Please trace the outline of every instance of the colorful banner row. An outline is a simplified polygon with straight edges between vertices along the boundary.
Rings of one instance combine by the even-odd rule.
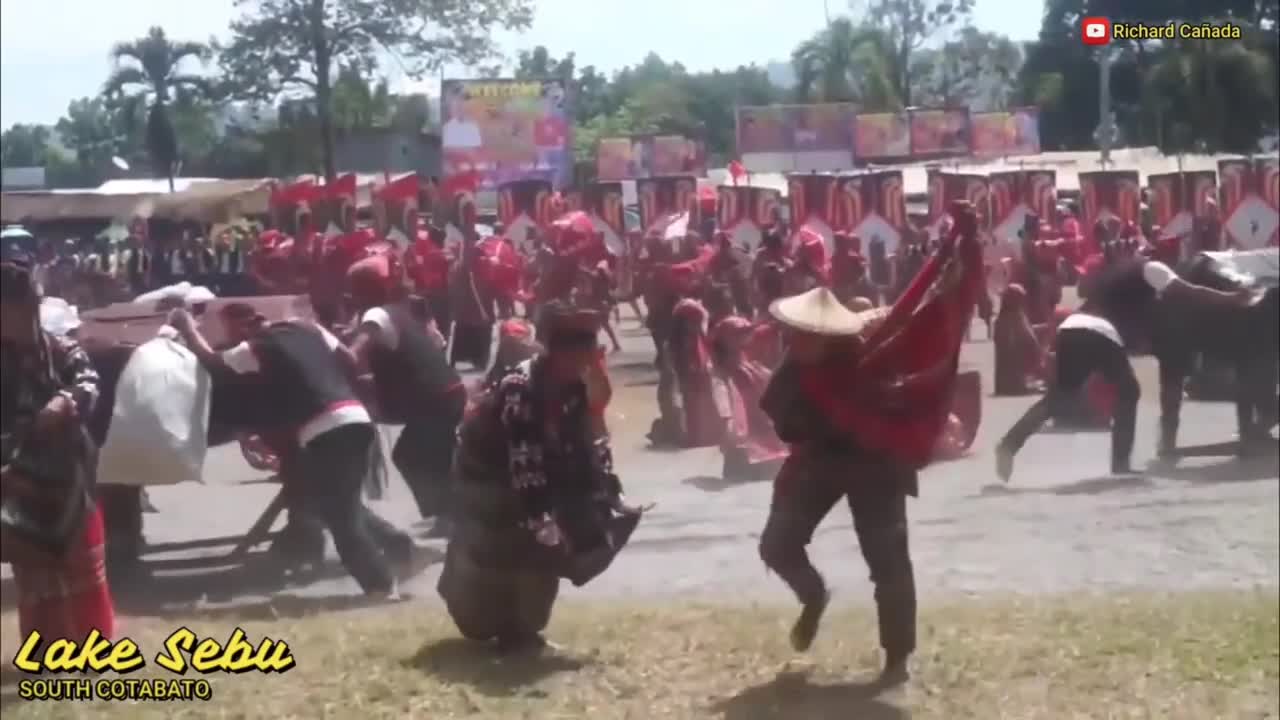
[[[970,155],[992,156],[1034,154],[1040,151],[1038,111],[1032,107],[999,112],[970,113],[968,109],[912,109],[895,113],[858,114],[852,104],[829,104],[741,107],[737,109],[737,151],[749,170],[759,172],[811,171],[848,168],[856,163],[896,161]]]
[[[706,175],[706,159],[705,144],[679,135],[632,135],[634,136],[601,139],[597,148],[597,180],[603,182],[681,175],[691,175],[702,177]]]
[[[562,80],[542,80],[484,79],[480,80],[445,80],[442,84],[442,126],[441,133],[444,185],[454,191],[496,190],[503,183],[532,179],[545,180],[557,187],[567,186],[572,178],[572,98]]]

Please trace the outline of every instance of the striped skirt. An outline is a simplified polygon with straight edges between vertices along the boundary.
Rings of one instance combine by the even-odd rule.
[[[112,638],[115,632],[114,608],[106,576],[105,561],[105,534],[101,509],[95,504],[86,511],[83,531],[59,562],[43,566],[14,563],[13,570],[18,597],[19,625],[24,638],[33,631],[37,631],[45,638],[82,640],[95,628],[105,637]]]

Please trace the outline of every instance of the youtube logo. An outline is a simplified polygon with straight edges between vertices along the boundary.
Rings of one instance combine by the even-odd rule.
[[[1081,26],[1081,37],[1083,45],[1092,46],[1107,45],[1111,39],[1111,23],[1107,18],[1097,17],[1090,17],[1083,20]]]

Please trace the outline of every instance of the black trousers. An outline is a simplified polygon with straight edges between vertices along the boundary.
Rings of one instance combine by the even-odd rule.
[[[775,483],[769,515],[760,540],[760,554],[767,567],[778,574],[804,604],[820,601],[826,591],[825,581],[809,559],[807,547],[817,526],[842,498],[847,502],[860,548],[874,587],[881,646],[890,658],[904,658],[916,649],[916,596],[913,567],[909,551],[906,499],[915,477],[903,476],[904,470],[884,462],[855,458],[835,458],[814,462],[794,456],[786,461]]]
[[[1072,401],[1092,374],[1098,373],[1114,387],[1116,394],[1111,429],[1111,467],[1113,472],[1128,470],[1133,449],[1140,388],[1131,363],[1124,348],[1100,333],[1084,328],[1067,328],[1057,332],[1057,353],[1055,375],[1047,391],[1011,428],[1001,442],[1001,446],[1014,453],[1021,449],[1027,439],[1041,428],[1047,420]]]
[[[394,581],[388,555],[405,561],[414,543],[409,536],[377,515],[364,504],[362,497],[365,482],[371,470],[371,460],[378,449],[375,427],[370,424],[353,424],[340,427],[317,436],[301,449],[297,471],[308,487],[304,505],[328,526],[342,564],[366,592],[388,591],[394,586]]]
[[[410,489],[422,517],[442,516],[448,514],[452,462],[456,441],[457,428],[464,414],[467,400],[465,389],[459,386],[456,390],[440,397],[428,407],[430,411],[407,422],[393,447],[391,455],[392,461]]]

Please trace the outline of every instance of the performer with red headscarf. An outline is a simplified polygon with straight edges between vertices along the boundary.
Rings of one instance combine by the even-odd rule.
[[[456,431],[466,406],[467,395],[460,376],[447,362],[445,350],[413,315],[394,257],[384,254],[360,260],[346,273],[350,297],[361,317],[349,347],[359,363],[372,371],[378,407],[382,419],[405,423],[390,456],[413,493],[418,509],[424,518],[441,515],[446,511],[449,479]]]
[[[673,327],[667,342],[667,351],[672,361],[678,390],[681,400],[683,427],[679,436],[685,447],[701,447],[720,443],[723,431],[713,395],[711,356],[706,334],[708,314],[702,303],[690,297],[678,301],[673,311]]]
[[[855,297],[864,297],[870,299],[873,303],[877,303],[879,294],[876,288],[868,279],[865,259],[860,252],[861,243],[860,238],[843,233],[835,233],[835,250],[830,265],[831,289],[843,303],[847,303]]]
[[[1001,297],[1000,309],[994,324],[994,394],[998,396],[1011,396],[1024,395],[1034,391],[1028,381],[1041,375],[1043,353],[1036,332],[1026,312],[1026,290],[1019,284],[1013,283],[1006,287]]]
[[[783,459],[787,453],[786,445],[778,438],[768,418],[760,408],[760,400],[771,376],[771,370],[748,355],[746,348],[755,327],[748,319],[731,315],[717,323],[711,334],[711,349],[716,381],[721,387],[726,406],[727,428],[721,445],[724,458],[724,477],[754,479],[761,471],[769,469],[769,463]]]
[[[482,271],[480,266],[484,259],[483,251],[474,232],[469,230],[469,235],[463,242],[460,257],[449,280],[450,303],[454,316],[454,326],[450,352],[450,364],[455,366],[458,361],[470,362],[475,369],[484,369],[489,362],[492,329],[494,320],[491,312],[492,300],[481,277]]]
[[[450,259],[444,248],[445,234],[441,228],[431,227],[424,231],[420,231],[417,238],[405,254],[405,272],[412,281],[415,292],[423,298],[437,330],[446,339],[451,333],[451,319],[448,287]]]

